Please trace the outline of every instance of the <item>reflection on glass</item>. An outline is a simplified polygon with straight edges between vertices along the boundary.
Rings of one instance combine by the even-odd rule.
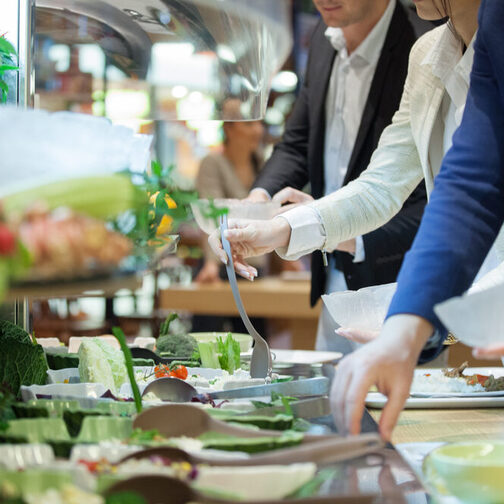
[[[287,0],[81,0],[36,0],[36,89],[41,107],[53,110],[67,109],[122,119],[226,119],[226,102],[239,100],[241,118],[256,119],[264,116],[271,79],[288,55],[291,44]]]

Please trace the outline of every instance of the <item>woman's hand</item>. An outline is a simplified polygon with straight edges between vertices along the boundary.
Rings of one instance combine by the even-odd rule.
[[[311,195],[293,188],[291,187],[286,187],[274,195],[272,199],[273,202],[279,202],[282,206],[278,212],[278,215],[297,206],[309,203],[314,200]]]
[[[206,284],[220,282],[219,271],[219,263],[214,260],[206,260],[202,268],[199,272],[195,279],[196,283]]]
[[[246,263],[245,258],[266,254],[280,247],[284,247],[288,245],[290,238],[291,229],[287,221],[282,218],[276,218],[269,220],[249,220],[229,219],[228,228],[225,232],[225,237],[230,243],[232,251],[235,269],[238,274],[247,279],[252,280],[257,276],[257,270]],[[220,235],[220,230],[216,230],[210,235],[208,240],[211,247],[214,252],[224,264],[227,264],[228,259],[221,242]]]
[[[350,328],[339,328],[335,330],[335,333],[351,341],[362,344],[368,343],[376,339],[380,335],[379,331],[365,330]]]
[[[490,360],[495,359],[504,358],[504,343],[497,343],[499,344],[494,344],[484,348],[473,348],[473,355],[475,358],[488,359]]]
[[[386,321],[379,336],[343,359],[337,367],[331,394],[332,409],[339,432],[344,435],[348,434],[355,435],[359,433],[367,394],[371,386],[375,385],[381,393],[387,396],[388,400],[380,418],[379,427],[380,433],[385,440],[389,441],[403,406],[408,397],[415,367],[421,351],[433,331],[432,325],[423,318],[411,315],[396,315]]]

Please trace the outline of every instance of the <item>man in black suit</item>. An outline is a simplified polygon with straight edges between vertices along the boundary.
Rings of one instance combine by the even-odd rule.
[[[398,108],[407,71],[409,53],[416,37],[405,8],[396,0],[313,0],[322,17],[312,38],[305,79],[282,139],[256,181],[248,199],[256,201],[267,200],[272,196],[283,203],[300,203],[329,194],[357,178],[368,165],[382,132],[391,121],[394,113]],[[426,200],[423,182],[406,202],[402,210],[385,226],[364,236],[343,244],[329,257],[328,268],[324,267],[325,258],[319,250],[312,255],[312,276],[311,305],[315,304],[323,293],[394,282],[405,254],[411,246],[421,219]],[[354,348],[350,343],[334,335],[335,326],[324,307],[317,336],[317,348],[339,350],[347,353]],[[310,182],[312,197],[300,191]]]

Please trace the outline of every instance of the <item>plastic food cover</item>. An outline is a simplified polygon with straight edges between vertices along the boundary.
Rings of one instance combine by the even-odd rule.
[[[379,331],[384,321],[391,301],[397,287],[396,283],[368,287],[355,291],[343,291],[321,296],[325,305],[335,322],[341,327],[365,330]]]
[[[108,119],[67,112],[50,113],[40,110],[25,110],[13,107],[0,107],[0,153],[0,198],[9,194],[65,179],[112,174],[126,169],[142,172],[147,168],[150,160],[152,136],[135,134],[130,128],[111,124]]]
[[[93,73],[95,83],[102,78],[104,83],[101,89],[93,89],[105,93],[106,116],[111,108],[120,109],[124,118],[177,120],[202,119],[235,120],[256,120],[264,117],[271,80],[289,55],[292,43],[289,2],[283,0],[36,0],[36,32],[38,39],[60,47],[90,47],[98,60],[96,69],[88,69],[88,73]],[[38,75],[44,75],[50,63],[37,56],[35,60]]]

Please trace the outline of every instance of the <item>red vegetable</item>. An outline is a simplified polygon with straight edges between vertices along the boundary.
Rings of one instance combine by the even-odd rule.
[[[154,369],[156,378],[168,377],[172,375],[171,374],[170,369],[166,366],[161,364],[161,365],[156,366]]]
[[[173,369],[171,371],[171,376],[184,380],[187,379],[188,373],[188,371],[186,367],[182,365],[178,365]]]

